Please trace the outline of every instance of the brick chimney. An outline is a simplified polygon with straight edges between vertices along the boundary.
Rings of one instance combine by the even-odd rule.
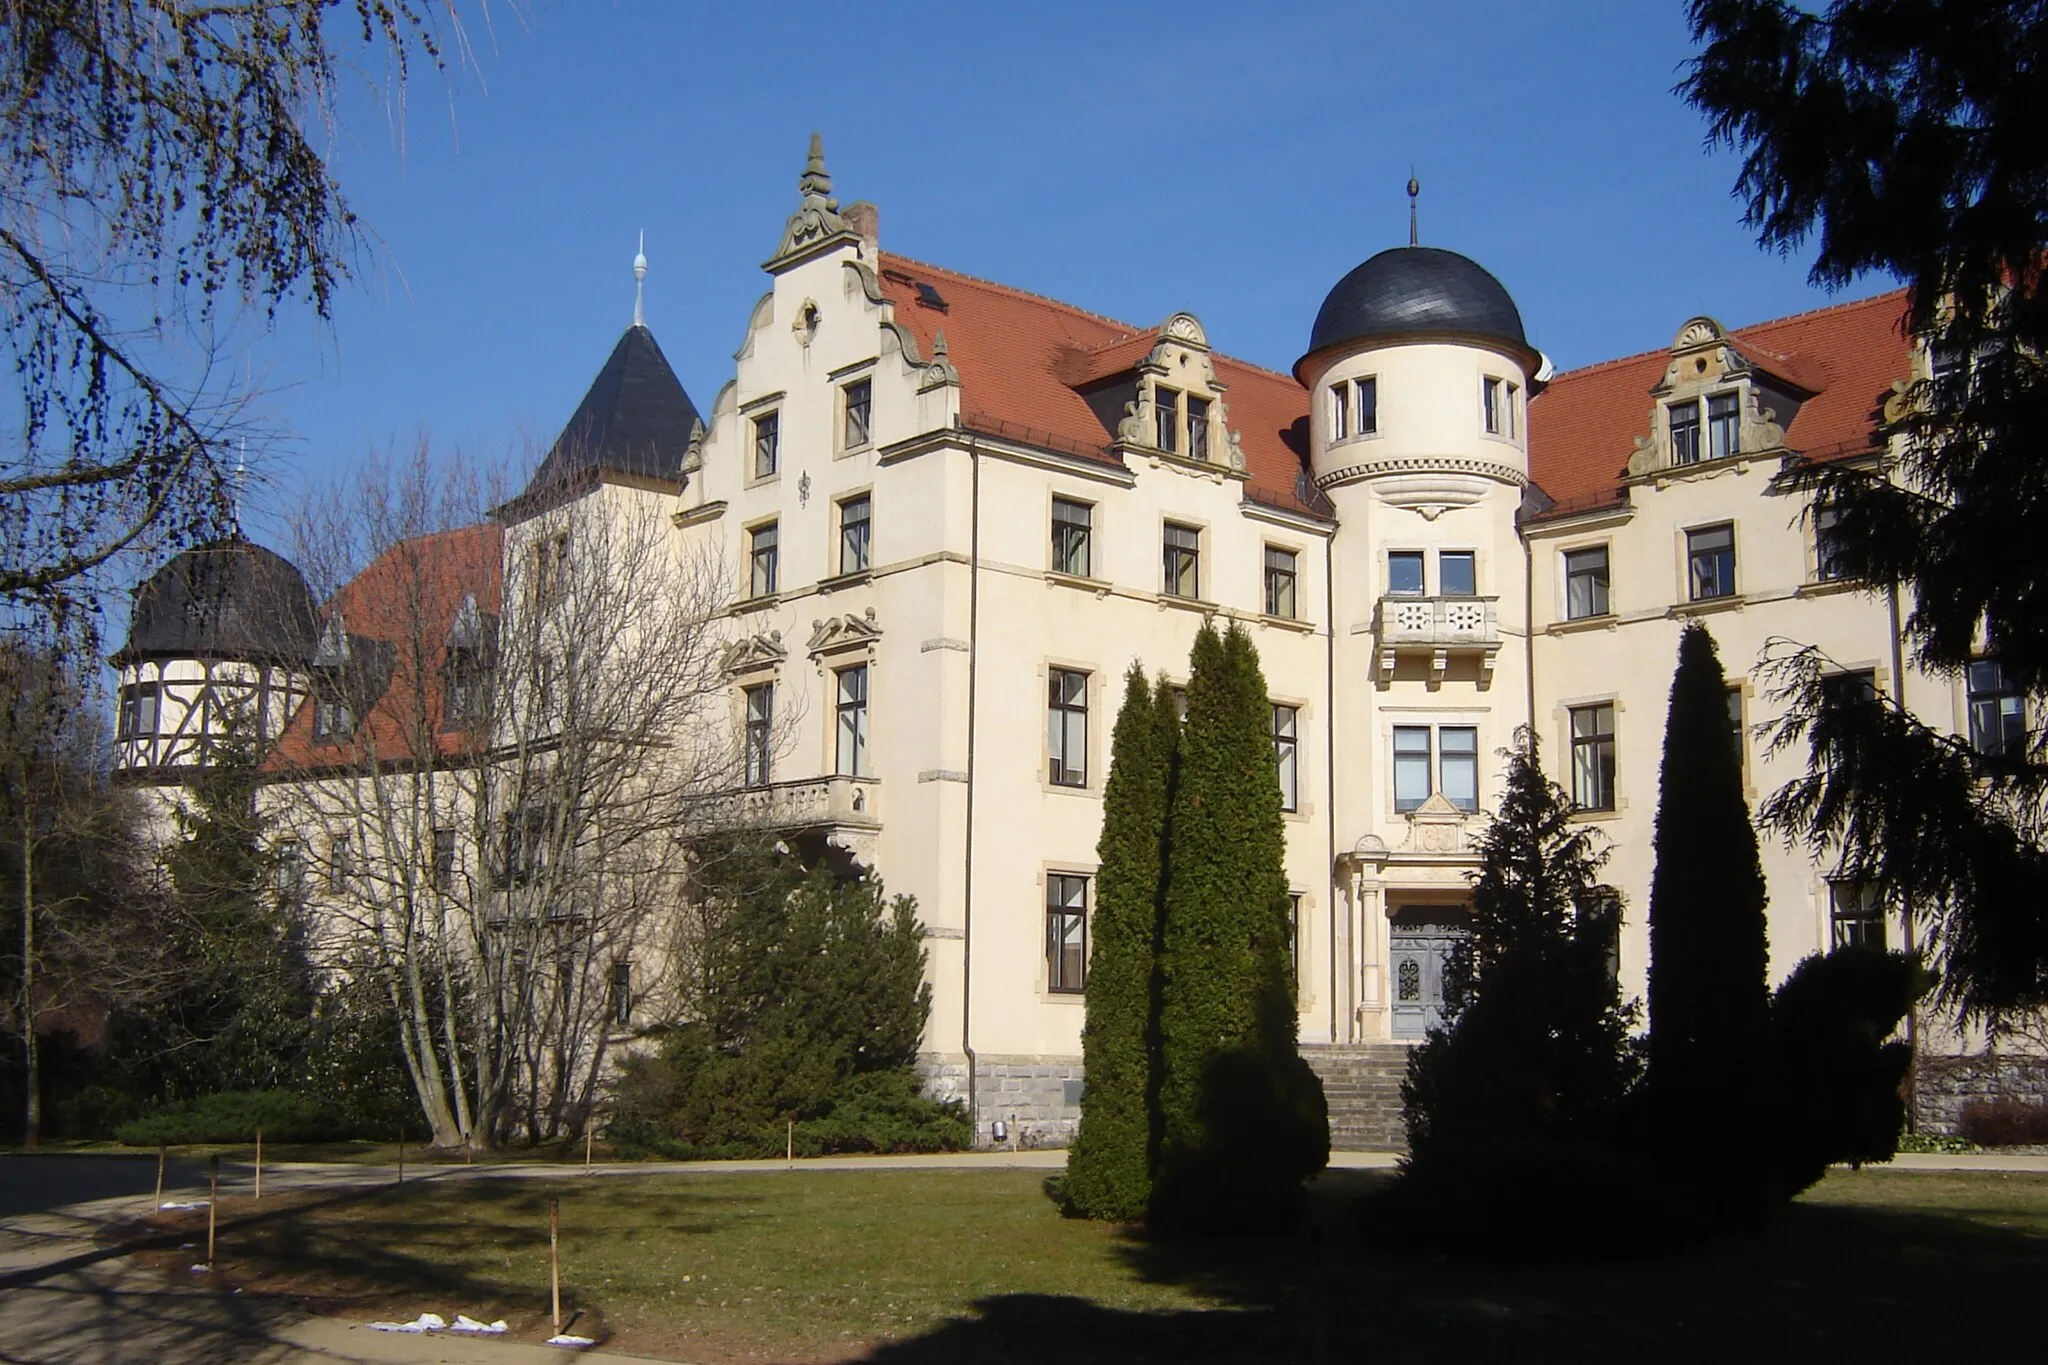
[[[879,209],[876,204],[863,200],[847,206],[842,212],[842,216],[849,226],[863,238],[863,253],[871,265],[878,260],[879,246]]]

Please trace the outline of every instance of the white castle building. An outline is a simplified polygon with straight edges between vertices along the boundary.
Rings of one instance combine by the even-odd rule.
[[[972,1098],[983,1141],[999,1119],[1036,1141],[1061,1141],[1077,1115],[1090,913],[1113,713],[1128,666],[1179,676],[1202,624],[1236,620],[1252,633],[1268,679],[1296,917],[1301,1042],[1340,1082],[1422,1036],[1441,1001],[1441,968],[1465,918],[1474,834],[1499,795],[1500,751],[1527,724],[1586,820],[1611,840],[1624,987],[1641,993],[1663,717],[1680,628],[1704,620],[1728,669],[1731,742],[1741,744],[1752,802],[1802,771],[1803,753],[1769,754],[1757,731],[1774,713],[1753,669],[1775,637],[1815,645],[1929,722],[1989,747],[2005,743],[2022,704],[1987,666],[1962,683],[1913,671],[1900,648],[1900,603],[1835,574],[1826,533],[1780,475],[1802,459],[1886,463],[1874,416],[1928,365],[1895,292],[1731,331],[1709,318],[1675,319],[1671,347],[1553,375],[1502,283],[1464,255],[1414,243],[1376,253],[1332,286],[1290,375],[1229,358],[1190,312],[1143,327],[884,251],[873,205],[839,206],[816,143],[729,377],[702,409],[683,391],[644,324],[628,329],[530,491],[503,514],[503,565],[550,548],[518,533],[524,505],[594,496],[659,507],[683,543],[722,555],[731,575],[726,668],[758,818],[835,850],[916,899],[929,936],[933,1006],[924,1043],[935,1089]],[[174,783],[204,730],[203,693],[229,684],[261,695],[268,734],[292,724],[324,635],[307,612],[272,614],[263,629],[181,628],[177,595],[198,566],[234,559],[242,573],[290,574],[269,552],[238,543],[183,555],[142,590],[121,667],[123,758],[136,780]],[[1912,927],[1777,838],[1765,838],[1772,974],[1844,940],[1910,944]],[[1385,1142],[1384,1114],[1340,1115],[1340,1141]]]

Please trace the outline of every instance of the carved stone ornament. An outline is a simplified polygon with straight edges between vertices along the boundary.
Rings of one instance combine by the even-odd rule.
[[[1725,340],[1725,331],[1717,320],[1709,316],[1701,315],[1688,320],[1680,329],[1674,340],[1672,350],[1679,351],[1719,344]]]
[[[1133,399],[1125,403],[1123,416],[1118,424],[1116,440],[1120,443],[1139,445],[1149,444],[1151,434],[1148,421],[1143,411],[1143,405],[1139,400]]]
[[[1649,474],[1665,463],[1660,453],[1661,447],[1654,437],[1639,436],[1634,439],[1633,449],[1626,463],[1627,474],[1633,478]],[[1656,419],[1653,409],[1653,425]]]
[[[1885,423],[1900,423],[1914,412],[1913,383],[1905,380],[1898,380],[1893,382],[1883,404],[1882,415]]]
[[[857,235],[839,212],[839,201],[831,196],[832,180],[825,166],[821,134],[812,133],[806,169],[799,179],[800,204],[787,221],[781,242],[770,263],[803,253],[807,248],[842,234],[857,241]]]
[[[959,387],[960,378],[957,370],[950,361],[947,341],[943,329],[935,331],[933,342],[933,357],[930,363],[923,368],[922,378],[917,389],[921,393],[944,387]]]
[[[1378,479],[1373,482],[1373,490],[1386,505],[1415,512],[1431,522],[1447,510],[1475,505],[1483,498],[1488,481],[1478,476],[1444,472],[1406,474]]]
[[[762,634],[756,634],[739,639],[727,646],[720,659],[721,670],[729,675],[777,666],[787,658],[787,649],[782,643],[782,634],[778,629]]]
[[[821,315],[816,301],[807,298],[799,307],[791,327],[796,340],[801,347],[808,347],[815,338],[819,328]]]
[[[1163,338],[1206,349],[1209,345],[1204,327],[1191,313],[1177,312],[1162,325],[1159,335]]]
[[[703,449],[706,437],[705,429],[701,419],[693,422],[682,467],[684,473],[698,472],[703,466]]]
[[[806,647],[812,656],[869,646],[884,633],[877,623],[875,608],[869,607],[860,615],[849,614],[813,620],[813,632]]]
[[[1450,803],[1441,792],[1435,792],[1407,817],[1409,828],[1406,852],[1414,854],[1451,855],[1464,853],[1467,849],[1466,814]]]

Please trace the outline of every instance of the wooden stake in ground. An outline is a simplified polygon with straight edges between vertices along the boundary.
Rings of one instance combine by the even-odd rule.
[[[786,1169],[793,1169],[793,1119],[788,1121],[786,1135]]]
[[[585,1164],[587,1171],[592,1165],[592,1154],[593,1128],[587,1125],[586,1130],[585,1157]]]
[[[402,1132],[397,1139],[397,1183],[402,1185],[404,1180],[405,1156],[405,1146]]]
[[[263,1130],[259,1125],[255,1130],[254,1185],[254,1197],[259,1201],[262,1195],[262,1150]]]
[[[157,1165],[155,1199],[152,1212],[160,1211],[163,1201],[163,1190],[167,1153],[167,1147],[164,1143],[159,1146],[159,1160]]]
[[[206,1264],[209,1270],[214,1266],[215,1258],[218,1195],[219,1156],[217,1152],[209,1157],[208,1235]]]
[[[562,1329],[562,1320],[559,1267],[559,1199],[551,1197],[549,1201],[549,1240],[552,1310],[552,1318],[555,1331],[558,1335]]]

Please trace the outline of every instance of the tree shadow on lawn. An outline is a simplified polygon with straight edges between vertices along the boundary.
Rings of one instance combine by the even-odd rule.
[[[684,1189],[632,1195],[630,1207],[610,1208],[620,1196],[610,1184],[481,1177],[456,1183],[283,1198],[276,1209],[251,1216],[223,1205],[223,1213],[235,1221],[224,1228],[211,1282],[314,1312],[406,1319],[424,1311],[508,1319],[515,1334],[538,1328],[550,1315],[546,1273],[549,1198],[561,1198],[565,1313],[578,1312],[577,1332],[604,1340],[601,1296],[576,1280],[577,1244],[596,1238],[632,1241],[654,1224],[662,1235],[712,1235],[759,1199]],[[197,1211],[155,1224],[203,1247],[206,1214]],[[193,1249],[145,1256],[176,1278],[188,1278]]]
[[[1331,1171],[1312,1189],[1307,1231],[1292,1238],[1155,1242],[1133,1233],[1121,1251],[1144,1281],[1181,1286],[1217,1304],[1213,1309],[1131,1313],[1064,1296],[999,1295],[976,1302],[976,1315],[874,1350],[868,1359],[893,1365],[1030,1358],[1081,1362],[1378,1361],[1741,1362],[1940,1359],[1965,1346],[1975,1358],[2032,1358],[2041,1342],[2039,1299],[2048,1262],[2048,1236],[1972,1220],[1999,1217],[1994,1186],[1985,1186],[1985,1207],[1928,1211],[1801,1201],[1782,1213],[1763,1236],[1728,1239],[1666,1258],[1573,1264],[1482,1265],[1381,1252],[1362,1237],[1356,1211],[1359,1198],[1383,1174]]]

